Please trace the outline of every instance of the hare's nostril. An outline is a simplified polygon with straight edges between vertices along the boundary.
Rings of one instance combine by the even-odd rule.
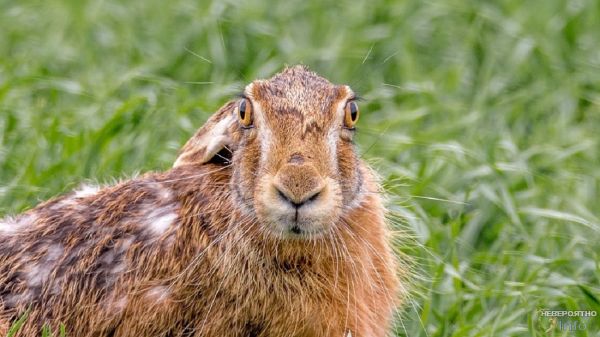
[[[285,193],[278,188],[276,186],[276,188],[281,199],[285,200],[287,202],[292,205],[296,209],[300,207],[304,204],[304,201],[296,202]]]
[[[276,189],[280,198],[284,200],[293,204],[294,203],[286,194],[276,187]]]
[[[308,198],[307,198],[306,202],[311,202],[316,200],[319,196],[321,192],[322,191],[317,191],[317,192],[313,194],[313,195]]]

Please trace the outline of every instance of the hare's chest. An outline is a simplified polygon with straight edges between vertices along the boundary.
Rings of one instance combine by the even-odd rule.
[[[323,284],[323,279],[309,273],[302,275],[295,273],[289,273],[279,274],[275,273],[268,277],[258,277],[248,290],[249,297],[243,303],[246,309],[248,322],[242,323],[246,330],[244,336],[284,336],[299,337],[342,336],[343,324],[339,318],[339,306],[332,303],[338,303],[330,289]],[[347,297],[343,297],[345,302]]]

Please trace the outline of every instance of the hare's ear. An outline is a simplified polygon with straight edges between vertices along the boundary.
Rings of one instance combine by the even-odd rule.
[[[228,164],[235,148],[234,133],[237,128],[237,121],[233,113],[236,102],[232,101],[226,104],[222,107],[212,116],[207,121],[185,145],[181,150],[178,157],[175,162],[174,167],[191,164],[202,164],[213,161],[224,164]]]

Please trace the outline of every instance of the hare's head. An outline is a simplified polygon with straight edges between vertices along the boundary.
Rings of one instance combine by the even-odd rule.
[[[302,66],[295,66],[285,70],[268,80],[257,80],[248,85],[239,99],[229,102],[216,113],[185,146],[175,165],[179,166],[191,163],[213,162],[231,166],[232,178],[230,187],[241,208],[250,216],[256,217],[267,230],[281,237],[288,238],[314,237],[331,229],[342,214],[352,208],[356,203],[362,187],[360,164],[353,145],[354,127],[359,114],[355,95],[348,86],[333,84]]]

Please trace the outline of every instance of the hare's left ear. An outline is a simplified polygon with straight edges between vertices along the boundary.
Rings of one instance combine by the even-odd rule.
[[[234,133],[237,126],[237,120],[233,117],[233,112],[236,102],[232,101],[226,104],[222,107],[212,116],[207,121],[185,145],[181,150],[178,157],[175,162],[174,167],[191,164],[202,164],[213,161],[224,164],[228,164],[235,147],[234,142]]]

